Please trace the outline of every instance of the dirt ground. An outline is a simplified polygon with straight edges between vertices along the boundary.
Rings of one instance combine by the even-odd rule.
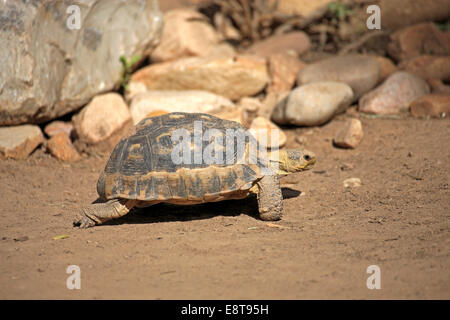
[[[314,169],[283,178],[284,216],[281,221],[271,224],[255,219],[256,200],[251,198],[189,207],[174,207],[159,205],[136,211],[112,223],[84,230],[73,227],[72,222],[75,212],[96,199],[96,180],[108,157],[90,156],[74,164],[61,163],[39,149],[26,161],[0,160],[0,299],[298,299],[450,299],[450,120],[381,119],[361,118],[366,135],[356,150],[338,149],[332,146],[332,138],[346,116],[341,116],[322,128],[287,129],[289,147],[296,147],[295,134],[301,131],[307,138],[306,146],[317,154],[318,161]],[[68,265],[78,265],[81,271],[81,290],[68,290],[66,286]],[[379,265],[381,272],[381,290],[369,290],[366,285],[368,265]],[[361,178],[362,186],[355,188],[344,188],[343,181],[351,177]],[[58,235],[68,235],[65,239],[53,240]]]

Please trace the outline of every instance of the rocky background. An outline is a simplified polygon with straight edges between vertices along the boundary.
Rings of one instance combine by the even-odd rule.
[[[319,126],[330,121],[338,114],[348,113],[353,116],[337,133],[333,142],[336,147],[355,148],[363,137],[363,129],[358,117],[446,117],[450,111],[450,35],[449,31],[450,4],[449,0],[417,1],[408,0],[376,1],[355,0],[337,1],[321,0],[243,1],[163,1],[162,14],[156,1],[112,1],[34,1],[29,3],[9,1],[0,4],[0,44],[3,49],[0,53],[0,153],[3,158],[24,159],[40,146],[62,161],[75,161],[96,152],[109,152],[131,126],[148,116],[177,111],[202,112],[237,121],[254,130],[279,130],[280,140],[271,147],[282,147],[286,141],[282,128]],[[378,4],[381,10],[381,30],[368,30],[365,23],[369,16],[365,9],[371,4]],[[72,30],[67,27],[67,7],[74,3],[80,6],[81,28]]]
[[[2,0],[0,10],[0,299],[450,299],[450,209],[449,34],[450,0],[382,0],[376,1],[276,0],[161,0],[158,5],[152,0],[28,0]],[[257,200],[252,198],[176,207],[164,204],[134,210],[124,217],[83,231],[71,223],[82,207],[97,199],[96,183],[115,143],[141,118],[176,111],[204,112],[238,121],[250,129],[277,130],[281,139],[269,142],[269,147],[296,148],[303,146],[317,154],[314,169],[280,178],[283,195],[283,220],[271,223],[257,219]],[[375,3],[381,8],[381,30],[367,30],[367,7]],[[367,289],[367,267],[375,264],[381,268],[381,290]],[[82,277],[81,290],[67,289],[68,265],[80,266]],[[67,8],[75,4],[80,8],[80,29],[69,29]]]

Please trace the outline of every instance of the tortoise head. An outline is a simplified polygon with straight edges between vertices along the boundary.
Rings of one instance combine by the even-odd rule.
[[[310,151],[303,149],[293,149],[289,150],[278,150],[278,159],[276,159],[275,153],[271,153],[269,157],[271,167],[276,170],[277,174],[284,175],[291,173],[298,172],[310,169],[314,165],[316,161],[316,157],[314,153]]]

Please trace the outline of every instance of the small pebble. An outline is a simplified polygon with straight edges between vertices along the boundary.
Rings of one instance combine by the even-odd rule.
[[[349,148],[354,149],[361,141],[363,137],[363,131],[361,121],[357,119],[351,119],[346,121],[344,125],[341,128],[336,134],[333,141],[336,146],[344,148]]]
[[[14,241],[21,242],[29,240],[29,237],[27,236],[20,236],[22,237],[14,238]]]
[[[354,187],[360,187],[361,185],[362,184],[360,179],[358,178],[350,178],[343,181],[343,184],[345,188]]]

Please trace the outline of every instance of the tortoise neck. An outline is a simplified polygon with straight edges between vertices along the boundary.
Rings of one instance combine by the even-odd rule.
[[[287,152],[283,150],[276,150],[278,151],[271,152],[269,151],[268,153],[269,167],[273,170],[279,175],[286,175],[290,173],[287,166],[287,158],[288,160]]]

